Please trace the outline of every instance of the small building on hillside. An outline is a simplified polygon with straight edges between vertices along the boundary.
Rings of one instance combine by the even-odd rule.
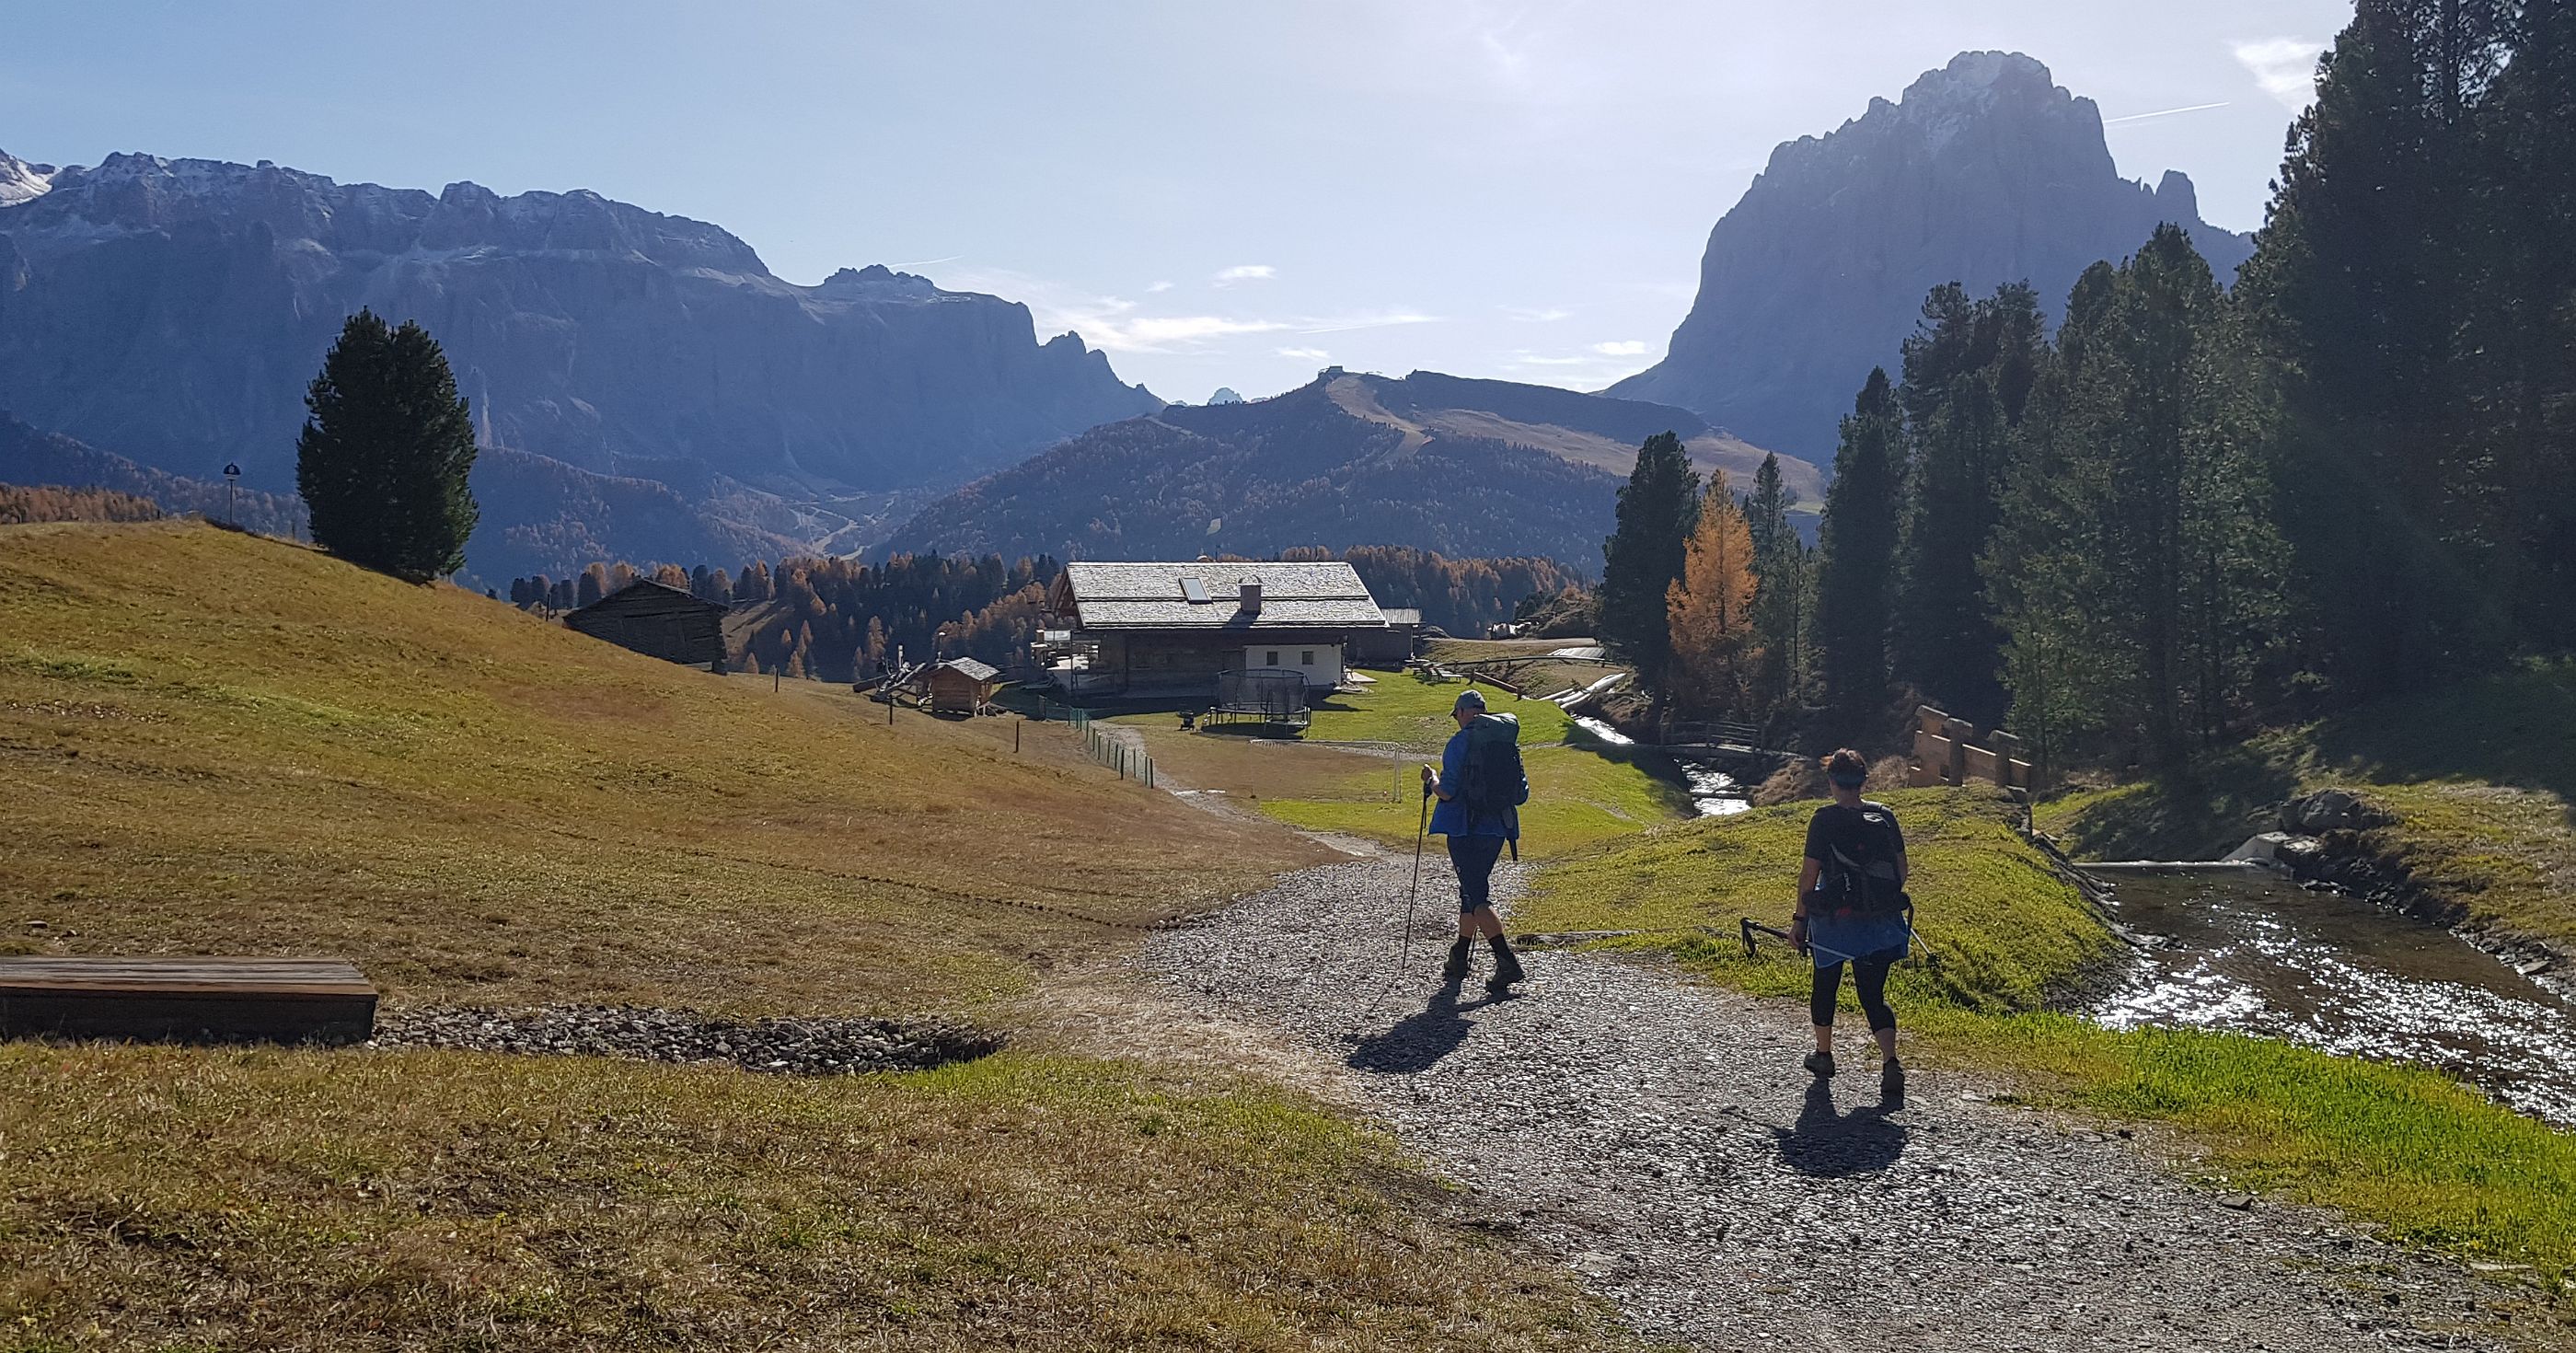
[[[927,680],[929,709],[935,713],[977,714],[991,699],[1000,676],[997,669],[976,659],[963,657],[945,660],[929,670]]]
[[[724,655],[723,623],[728,607],[649,579],[639,579],[596,602],[565,614],[564,625],[582,633],[641,653],[677,663],[719,669]]]
[[[1352,665],[1400,669],[1414,657],[1421,630],[1421,613],[1419,608],[1380,608],[1387,626],[1382,630],[1356,632],[1350,636],[1345,657]]]
[[[1201,562],[1184,563],[1068,562],[1049,589],[1043,664],[1066,697],[1213,699],[1221,674],[1254,671],[1295,673],[1313,698],[1343,681],[1347,646],[1355,636],[1383,634],[1388,621],[1352,567],[1345,562]]]

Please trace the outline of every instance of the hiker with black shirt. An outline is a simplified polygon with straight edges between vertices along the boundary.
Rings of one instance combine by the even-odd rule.
[[[1518,805],[1528,800],[1528,786],[1517,747],[1518,723],[1512,714],[1488,714],[1481,694],[1472,687],[1458,696],[1451,714],[1461,730],[1448,739],[1438,771],[1425,764],[1421,770],[1424,793],[1439,800],[1429,819],[1428,832],[1444,835],[1460,888],[1460,925],[1442,972],[1444,982],[1461,983],[1470,970],[1474,939],[1487,937],[1496,964],[1487,988],[1499,995],[1525,976],[1490,902],[1490,875],[1507,843],[1517,859]]]
[[[1858,751],[1842,748],[1824,762],[1834,801],[1815,811],[1808,828],[1790,940],[1815,963],[1810,1005],[1816,1048],[1804,1064],[1819,1079],[1835,1075],[1832,1039],[1841,976],[1847,964],[1882,1057],[1882,1090],[1901,1095],[1903,1073],[1896,1054],[1896,1019],[1883,994],[1891,965],[1905,956],[1911,943],[1910,901],[1904,891],[1908,870],[1901,828],[1887,806],[1860,797],[1868,767]]]

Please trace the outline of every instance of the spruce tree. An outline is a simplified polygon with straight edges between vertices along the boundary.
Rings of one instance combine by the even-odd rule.
[[[1895,674],[1949,709],[1984,723],[2001,715],[2004,697],[1999,674],[2001,640],[1979,568],[1997,521],[1999,494],[2044,345],[2044,326],[2036,295],[2027,285],[2006,284],[1991,297],[1970,302],[1955,284],[1935,289],[1925,304],[1923,325],[1904,347],[1904,381],[1897,396],[1907,412],[1908,467],[1893,640]]]
[[[1666,591],[1682,574],[1686,544],[1697,522],[1699,480],[1677,435],[1669,431],[1648,437],[1641,447],[1629,482],[1618,491],[1615,533],[1604,542],[1605,563],[1600,591],[1600,637],[1623,650],[1648,688],[1661,693],[1670,651]]]
[[[2468,378],[2483,233],[2473,228],[2478,104],[2504,54],[2499,6],[2462,0],[2364,0],[2323,61],[2315,103],[2295,122],[2267,224],[2239,285],[2256,307],[2284,403],[2278,474],[2298,495],[2301,510],[2285,515],[2320,648],[2316,661],[2349,698],[2424,685],[2491,654],[2504,638],[2493,586],[2500,505],[2483,424],[2489,395]]]
[[[1752,678],[1751,700],[1757,712],[1767,716],[1793,699],[1802,671],[1801,652],[1810,554],[1788,517],[1794,500],[1785,487],[1776,455],[1766,454],[1743,506],[1753,550],[1754,568],[1758,584],[1752,614],[1759,651]]]
[[[478,514],[468,481],[476,453],[471,418],[437,343],[414,322],[394,329],[365,308],[349,318],[307,393],[309,417],[298,440],[298,488],[307,504],[314,543],[349,561],[416,583],[460,569]]]
[[[1828,488],[1821,530],[1815,631],[1831,740],[1846,743],[1866,740],[1889,695],[1888,629],[1897,541],[1902,421],[1892,386],[1883,368],[1873,370],[1855,402],[1854,413],[1842,420],[1833,481]]]

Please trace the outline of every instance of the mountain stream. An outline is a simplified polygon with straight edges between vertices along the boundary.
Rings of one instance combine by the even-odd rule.
[[[2087,1012],[2106,1027],[2192,1027],[2267,1035],[2337,1053],[2424,1063],[2476,1084],[2499,1102],[2562,1127],[2576,1127],[2576,1000],[2470,946],[2443,928],[2337,892],[2308,890],[2267,868],[2236,871],[2123,874],[2116,879],[2113,913],[2146,941],[2130,971]]]

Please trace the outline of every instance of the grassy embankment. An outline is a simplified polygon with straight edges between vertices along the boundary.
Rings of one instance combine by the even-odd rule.
[[[2554,1286],[2576,1261],[2576,1137],[2513,1114],[2430,1070],[2334,1057],[2263,1039],[2201,1032],[2108,1032],[2077,1019],[2041,1012],[2044,994],[2068,988],[2116,944],[2083,903],[2010,829],[2012,807],[1990,792],[1910,789],[1883,795],[1906,824],[1921,936],[1938,961],[1900,966],[1891,991],[1911,1035],[1943,1059],[2006,1070],[2025,1082],[2029,1095],[2132,1121],[2171,1124],[2205,1149],[2208,1169],[2244,1185],[2344,1208],[2403,1237],[2485,1261],[2531,1264]],[[1804,999],[1808,968],[1778,944],[1748,962],[1732,932],[1740,916],[1784,922],[1811,804],[1793,804],[1667,828],[1564,860],[1541,872],[1533,895],[1515,907],[1515,928],[1542,931],[1634,929],[1652,932],[1613,944],[1669,951],[1695,971],[1758,994]]]
[[[632,1001],[751,1014],[945,1011],[1010,1026],[1049,968],[1132,940],[1132,929],[1311,856],[1288,834],[1213,820],[1088,765],[1065,739],[1033,735],[1014,757],[1006,727],[898,716],[824,686],[714,678],[628,654],[451,588],[408,588],[294,546],[177,524],[0,527],[0,949],[23,952],[337,954],[360,961],[394,1003]],[[819,1347],[1516,1346],[1607,1337],[1571,1287],[1468,1236],[1385,1142],[1282,1092],[1234,1079],[1036,1047],[933,1073],[803,1081],[706,1067],[430,1052],[151,1048],[0,1044],[0,1347]]]
[[[1457,730],[1448,713],[1465,683],[1435,681],[1404,672],[1373,672],[1374,684],[1333,698],[1314,712],[1312,724],[1300,743],[1249,740],[1220,730],[1182,735],[1171,715],[1132,715],[1120,721],[1141,729],[1158,766],[1180,783],[1223,791],[1279,820],[1304,829],[1343,833],[1410,849],[1421,821],[1418,765],[1437,762],[1447,738]],[[1522,811],[1523,854],[1544,857],[1631,834],[1689,813],[1686,794],[1633,761],[1566,744],[1572,720],[1556,705],[1481,686],[1493,711],[1519,717],[1525,769],[1532,783],[1532,803]]]
[[[2353,846],[2401,865],[2415,885],[2470,924],[2576,951],[2576,661],[2525,664],[2422,697],[2371,705],[2301,727],[2275,731],[2197,761],[2186,775],[2065,796],[2041,807],[2042,825],[2082,854],[2098,858],[2192,858],[2224,853],[2252,833],[2277,827],[2277,805],[2296,794],[2329,786],[2349,787],[2395,816],[2394,823],[2361,833]]]

